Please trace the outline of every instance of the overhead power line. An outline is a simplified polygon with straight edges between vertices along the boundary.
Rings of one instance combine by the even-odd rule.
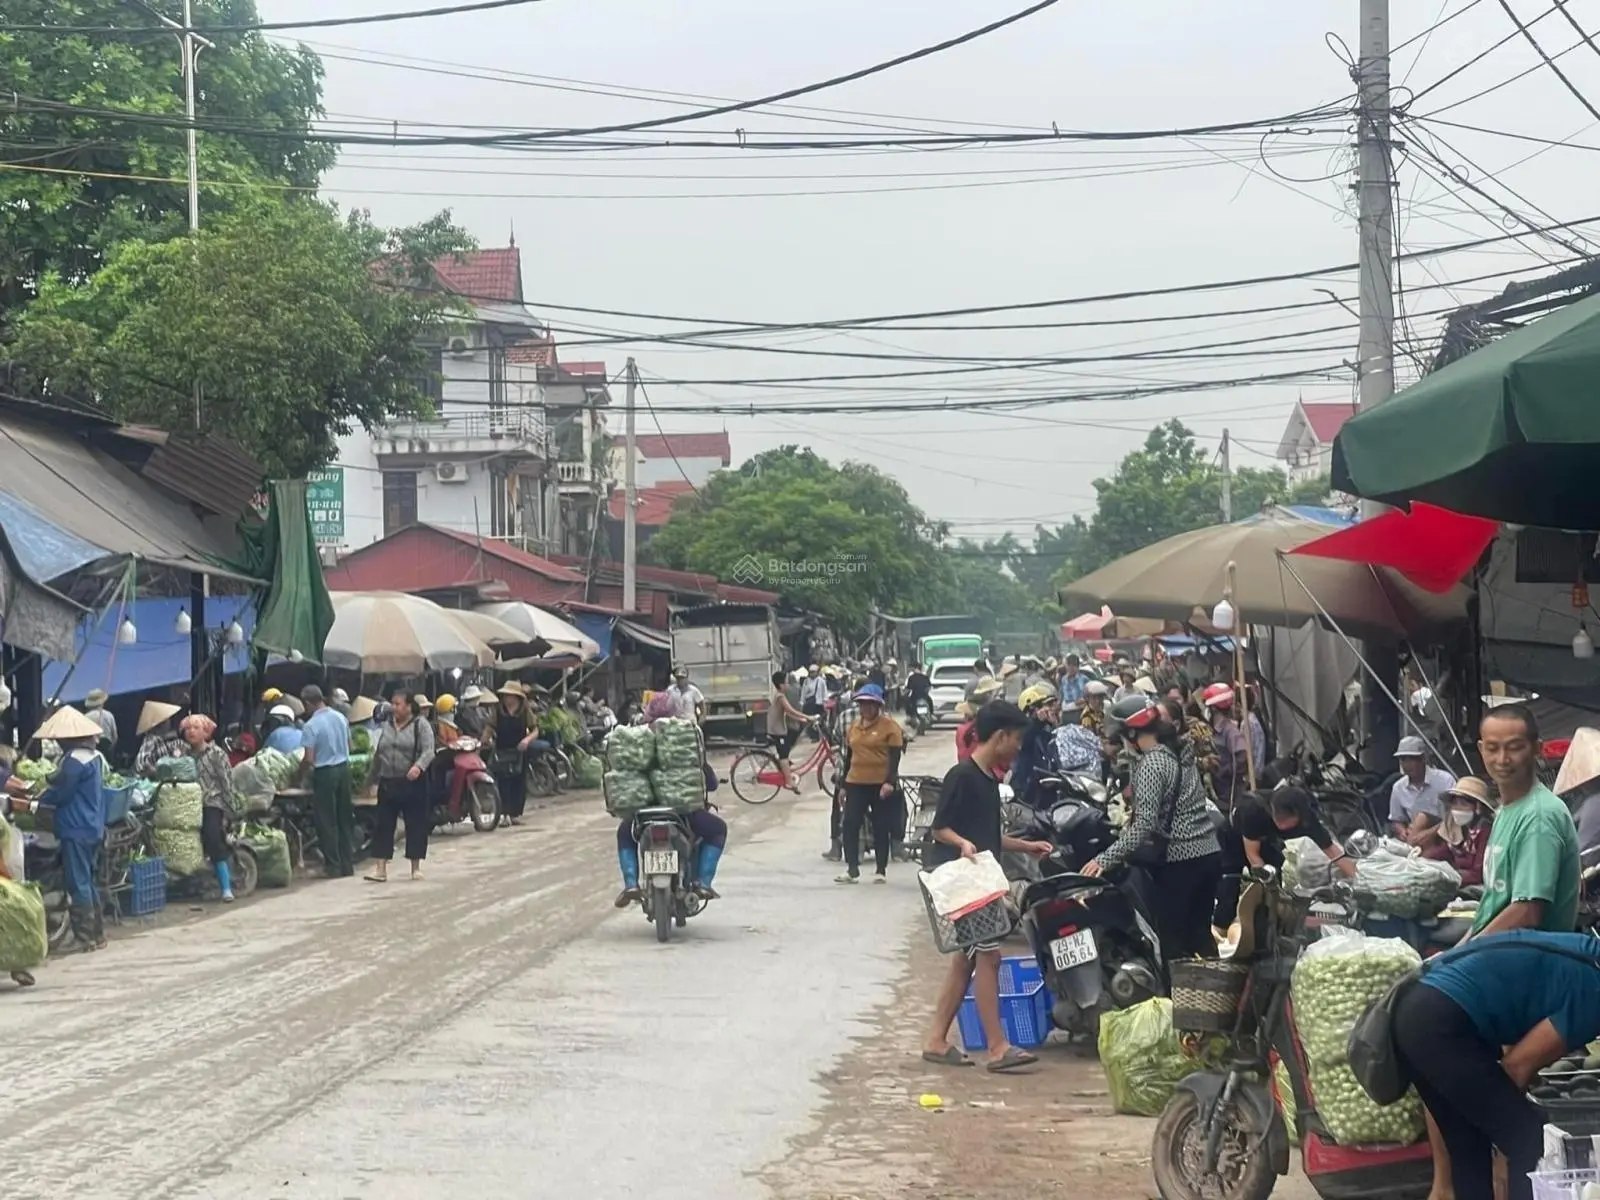
[[[530,5],[544,0],[475,0],[475,2],[414,10],[395,11],[359,16],[245,24],[195,26],[188,31],[207,35],[366,25],[472,13]],[[35,25],[0,24],[0,33],[31,33],[119,38],[138,38],[155,34],[183,33],[185,28],[141,29],[111,26]]]
[[[1566,88],[1585,108],[1596,121],[1600,121],[1600,112],[1576,86],[1544,49],[1530,30],[1517,15],[1508,0],[1498,0],[1501,7],[1517,27],[1519,32]],[[1556,8],[1563,8],[1559,2]]]

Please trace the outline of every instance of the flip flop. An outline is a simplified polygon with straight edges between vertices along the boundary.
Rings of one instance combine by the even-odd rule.
[[[363,875],[364,881],[381,884],[388,882],[388,878],[385,876],[382,877],[374,875]]]
[[[953,1067],[971,1067],[975,1065],[972,1060],[954,1046],[950,1046],[941,1054],[937,1054],[924,1050],[921,1055],[923,1061],[937,1065]]]
[[[1039,1060],[1037,1056],[1015,1047],[1009,1047],[1001,1057],[986,1064],[987,1071],[994,1073],[1005,1073],[1037,1064]]]

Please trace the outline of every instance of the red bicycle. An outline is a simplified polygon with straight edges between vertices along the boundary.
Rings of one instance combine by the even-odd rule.
[[[785,779],[776,752],[769,746],[748,748],[734,760],[729,769],[729,781],[736,795],[744,802],[755,805],[768,803],[785,789]],[[809,756],[803,763],[791,764],[796,781],[814,771],[818,786],[825,794],[831,794],[835,784],[839,762],[838,750],[830,740],[826,729],[818,726],[818,739]]]

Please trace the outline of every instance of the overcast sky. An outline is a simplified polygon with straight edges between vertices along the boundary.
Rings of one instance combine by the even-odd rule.
[[[514,227],[529,301],[571,343],[604,332],[685,333],[692,325],[561,312],[554,304],[662,315],[791,323],[1036,301],[1297,271],[1355,261],[1350,129],[1324,123],[1318,132],[934,151],[755,154],[737,148],[578,153],[352,148],[327,179],[326,195],[398,225],[448,207],[484,246],[504,245]],[[949,364],[675,347],[569,346],[563,359],[604,359],[614,371],[633,352],[666,429],[730,429],[736,461],[785,442],[808,443],[826,457],[868,460],[899,477],[925,511],[976,537],[1092,511],[1092,484],[1158,420],[1180,415],[1213,447],[1225,427],[1240,441],[1237,464],[1268,465],[1295,398],[1350,399],[1349,381],[1243,385],[1200,394],[1076,401],[1020,412],[731,416],[671,414],[673,406],[951,400],[1121,389],[1332,368],[1354,356],[1354,319],[1332,305],[1271,314],[1064,330],[789,332],[760,339],[765,346],[875,354],[1024,357],[1129,354],[1283,335],[1217,351],[1231,357],[1054,366],[800,386],[723,386],[710,381],[935,370]],[[326,58],[326,108],[340,125],[365,117],[412,134],[443,126],[578,127],[681,113],[685,96],[747,99],[848,72],[973,29],[1023,6],[1020,0],[549,0],[500,12],[305,32],[305,41]],[[1346,100],[1353,85],[1329,33],[1356,44],[1356,2],[1241,0],[1223,7],[1162,0],[1112,6],[1069,1],[970,45],[795,102],[813,107],[675,127],[685,137],[777,130],[807,139],[886,127],[933,130],[1156,129],[1261,119]],[[1431,150],[1540,224],[1594,216],[1592,153],[1433,124]],[[1596,122],[1518,36],[1416,103],[1429,114],[1532,68],[1529,74],[1438,119],[1600,146]],[[1515,29],[1498,3],[1423,0],[1396,6],[1396,47],[1457,9],[1467,12],[1397,54],[1392,78],[1417,93]],[[1476,195],[1437,182],[1443,169],[1408,147],[1398,166],[1402,246],[1410,251],[1503,234],[1512,222]],[[1353,298],[1353,274],[1321,280],[950,320],[944,324],[1139,319],[1325,300],[1319,285]],[[1444,290],[1439,284],[1499,272],[1533,275],[1571,252],[1533,237],[1407,265],[1402,274],[1409,312],[1430,313],[1494,293],[1513,275]],[[1581,91],[1600,99],[1600,59],[1556,13],[1532,28]],[[422,0],[259,0],[264,21],[422,8]],[[1403,333],[1431,343],[1439,318],[1419,315]],[[1512,0],[1526,22],[1549,6]]]

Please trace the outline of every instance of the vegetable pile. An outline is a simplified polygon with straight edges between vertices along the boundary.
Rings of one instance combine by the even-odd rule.
[[[649,726],[618,726],[608,737],[607,754],[611,768],[602,777],[608,813],[627,815],[646,807],[661,806],[687,811],[702,808],[707,800],[706,778],[701,762],[701,740],[694,722],[667,717]]]
[[[607,810],[615,815],[627,815],[655,805],[655,797],[649,776],[641,772],[614,770],[604,773],[603,782]]]
[[[287,754],[266,746],[254,756],[254,760],[267,774],[276,790],[282,790],[289,787],[300,765],[302,752]]]
[[[702,808],[706,799],[706,779],[704,770],[697,764],[691,768],[658,768],[650,773],[650,783],[658,805],[687,811]]]
[[[680,718],[662,718],[653,723],[651,728],[655,736],[656,752],[656,765],[665,770],[678,770],[699,769],[701,762],[701,744],[699,732],[694,722]]]
[[[28,759],[20,759],[15,764],[13,769],[14,773],[31,784],[41,784],[47,782],[55,768],[54,764],[38,760]]]
[[[168,873],[177,876],[188,876],[202,873],[209,868],[198,832],[190,830],[156,828],[152,835],[157,853],[163,859]]]
[[[352,755],[367,755],[372,752],[373,746],[371,734],[365,726],[356,726],[351,728],[349,749]]]
[[[45,909],[41,895],[36,888],[0,877],[0,972],[29,971],[43,962],[48,953]]]
[[[258,755],[240,763],[232,769],[230,781],[235,811],[240,815],[269,812],[274,801],[276,790],[272,778],[260,762]]]
[[[1413,1089],[1394,1105],[1381,1107],[1369,1098],[1348,1066],[1347,1039],[1364,1010],[1421,961],[1416,951],[1403,941],[1348,933],[1326,938],[1310,946],[1295,967],[1291,984],[1296,1026],[1307,1055],[1309,1090],[1328,1132],[1341,1144],[1384,1143],[1412,1144],[1425,1134],[1422,1103]]]
[[[202,825],[203,795],[200,786],[196,783],[167,784],[160,790],[155,804],[154,825],[157,830],[177,830],[197,832]]]
[[[1180,1081],[1206,1065],[1203,1060],[1185,1055],[1173,1025],[1171,1000],[1158,997],[1123,1010],[1112,1011],[1102,1014],[1098,1039],[1098,1051],[1116,1113],[1156,1117],[1163,1111]]]
[[[618,726],[609,736],[607,746],[609,763],[614,770],[641,773],[647,772],[655,763],[656,739],[652,730],[643,726]]]
[[[1460,887],[1460,876],[1449,864],[1420,857],[1414,849],[1406,856],[1381,847],[1357,862],[1353,885],[1356,903],[1361,910],[1399,918],[1428,919],[1436,916],[1456,895]]]
[[[574,752],[574,785],[581,789],[592,789],[601,787],[604,773],[604,765],[600,759],[593,755],[580,755]]]
[[[254,851],[258,870],[258,882],[262,887],[281,888],[289,887],[292,878],[292,861],[284,831],[259,824],[248,824],[240,831],[240,840]]]

